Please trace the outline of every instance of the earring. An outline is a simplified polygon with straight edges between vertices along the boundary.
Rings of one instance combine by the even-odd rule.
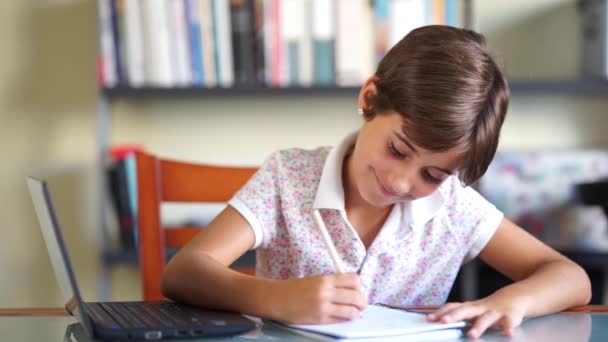
[[[363,108],[358,108],[357,111],[358,115],[363,115],[364,113],[364,112]]]

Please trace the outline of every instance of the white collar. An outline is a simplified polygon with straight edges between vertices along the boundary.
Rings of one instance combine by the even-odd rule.
[[[338,145],[331,149],[325,162],[318,187],[313,205],[313,209],[333,209],[345,212],[345,207],[344,190],[342,180],[342,166],[346,155],[354,144],[358,136],[358,132],[354,132],[345,137]],[[445,181],[440,188],[428,196],[412,201],[403,201],[398,203],[403,209],[406,216],[414,227],[418,227],[423,225],[434,217],[444,204],[446,200],[441,188],[450,181]]]

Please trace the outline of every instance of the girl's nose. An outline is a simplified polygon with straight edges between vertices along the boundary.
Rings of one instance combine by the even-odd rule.
[[[412,191],[412,186],[413,184],[411,180],[413,178],[407,173],[401,173],[393,174],[389,179],[389,183],[390,189],[387,189],[390,191],[401,196],[406,195]]]

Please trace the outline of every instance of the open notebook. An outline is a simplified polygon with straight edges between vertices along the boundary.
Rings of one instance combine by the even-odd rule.
[[[359,319],[339,323],[314,325],[310,324],[289,324],[281,322],[275,322],[291,331],[321,340],[334,341],[334,340],[353,339],[357,341],[396,341],[413,340],[418,341],[443,339],[456,339],[462,335],[462,329],[465,325],[464,321],[455,322],[447,324],[427,321],[424,314],[378,305],[369,305]]]

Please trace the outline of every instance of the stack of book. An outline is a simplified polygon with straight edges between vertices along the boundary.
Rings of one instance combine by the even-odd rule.
[[[100,87],[113,87],[120,85],[134,87],[222,87],[245,86],[299,87],[333,85],[344,86],[360,85],[373,73],[377,63],[387,50],[412,29],[429,24],[462,26],[462,0],[206,0],[98,0],[100,43],[98,65],[98,76]]]
[[[120,247],[124,249],[131,249],[137,247],[137,184],[137,176],[135,154],[136,151],[141,151],[142,147],[129,145],[117,145],[110,148],[111,162],[107,169],[109,190],[116,218],[118,234],[120,241]]]

